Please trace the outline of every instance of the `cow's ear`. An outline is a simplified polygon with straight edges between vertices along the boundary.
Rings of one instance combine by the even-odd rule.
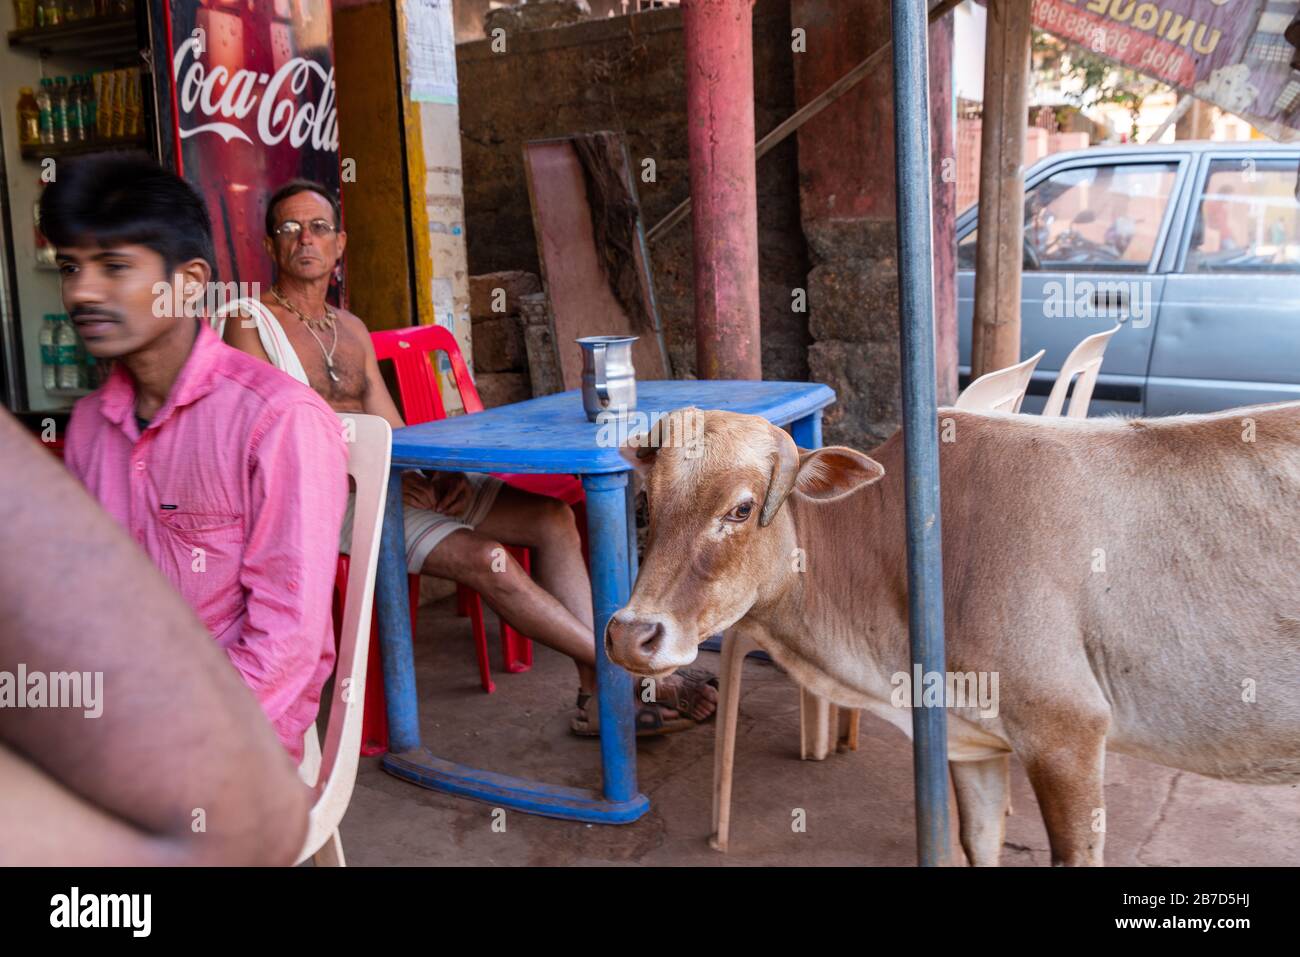
[[[629,436],[625,442],[619,449],[621,457],[631,465],[635,471],[642,473],[646,472],[654,465],[657,454],[658,448],[651,444],[649,434],[645,432],[641,432]]]
[[[884,476],[885,470],[879,463],[858,451],[847,447],[832,446],[812,451],[800,450],[800,464],[795,488],[802,494],[817,501],[834,501],[864,486],[872,484]]]

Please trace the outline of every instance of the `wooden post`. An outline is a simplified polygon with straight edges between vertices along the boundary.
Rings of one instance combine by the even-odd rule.
[[[688,0],[681,6],[685,51],[687,117],[693,228],[697,376],[702,379],[758,379],[762,378],[759,297],[752,20],[752,0]]]
[[[1020,361],[1021,292],[1024,232],[1023,156],[1027,122],[1027,100],[1030,51],[1030,0],[988,0],[984,76],[974,322],[972,332],[972,379]]]

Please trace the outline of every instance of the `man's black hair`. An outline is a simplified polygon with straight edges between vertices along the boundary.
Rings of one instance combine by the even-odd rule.
[[[216,280],[217,264],[209,213],[201,197],[187,181],[148,158],[126,153],[103,153],[57,163],[55,180],[45,187],[40,202],[40,229],[55,247],[142,245],[161,255],[168,273],[180,264],[197,258],[207,262]]]
[[[305,179],[294,179],[279,187],[268,201],[265,216],[266,236],[272,237],[276,228],[275,209],[280,202],[293,196],[305,192],[311,192],[323,197],[330,205],[333,213],[335,229],[341,228],[341,208],[339,200],[335,194],[321,183]]]

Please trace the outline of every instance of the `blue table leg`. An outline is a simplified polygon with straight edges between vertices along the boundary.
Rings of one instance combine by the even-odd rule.
[[[819,449],[822,445],[821,419],[823,413],[819,410],[811,414],[792,422],[790,428],[791,434],[797,446],[806,449]]]
[[[627,491],[628,477],[626,472],[604,475],[584,476],[592,580],[595,644],[600,713],[604,792],[606,800],[613,802],[640,800],[648,810],[648,800],[637,793],[633,680],[630,674],[608,660],[605,652],[604,635],[609,620],[630,598],[632,564],[635,560],[635,549],[629,547],[636,528],[628,528],[629,495]]]
[[[533,814],[591,823],[618,824],[635,822],[649,810],[649,800],[636,790],[632,677],[606,660],[603,645],[604,628],[610,616],[627,601],[634,564],[628,561],[626,474],[586,478],[589,540],[593,570],[593,604],[596,620],[596,648],[604,772],[603,794],[591,789],[565,787],[466,766],[433,755],[420,741],[409,618],[399,469],[395,469],[391,478],[380,557],[376,595],[391,749],[380,762],[385,771],[419,786]]]
[[[374,605],[378,619],[390,746],[390,751],[398,753],[417,750],[421,746],[410,621],[402,507],[401,481],[402,469],[391,470],[381,538]]]

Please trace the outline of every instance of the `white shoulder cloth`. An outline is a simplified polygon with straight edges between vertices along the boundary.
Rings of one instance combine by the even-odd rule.
[[[256,299],[245,297],[226,304],[210,320],[219,337],[223,336],[225,323],[228,317],[233,317],[238,321],[255,323],[261,344],[272,364],[305,385],[310,386],[304,367],[278,320],[270,309]]]

